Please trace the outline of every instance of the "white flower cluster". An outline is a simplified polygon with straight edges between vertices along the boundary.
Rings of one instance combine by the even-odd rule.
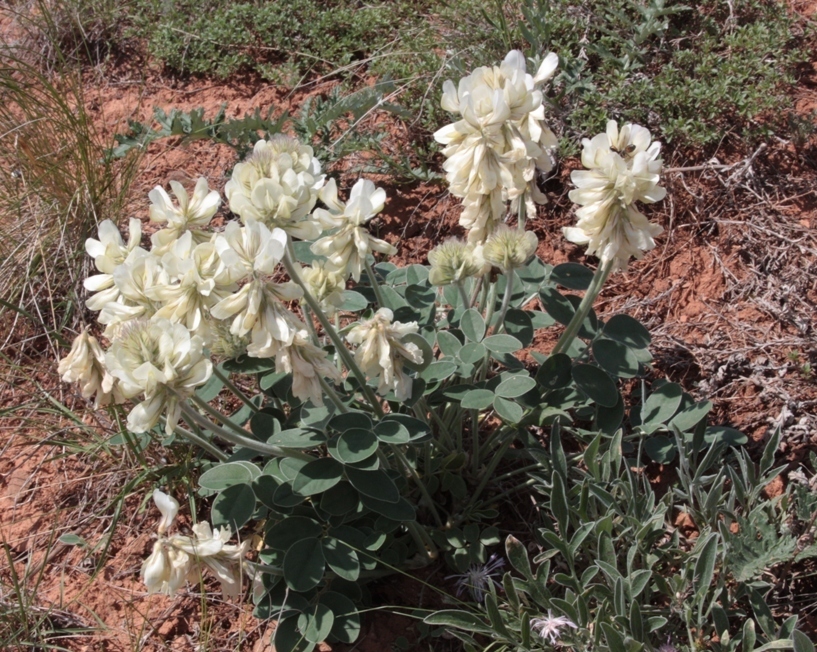
[[[577,187],[569,193],[570,199],[581,207],[577,210],[578,221],[575,227],[568,227],[563,230],[567,239],[578,244],[588,244],[587,253],[597,255],[603,263],[612,261],[614,269],[626,269],[630,257],[641,258],[644,252],[655,247],[654,237],[663,232],[661,227],[652,223],[635,207],[635,202],[653,203],[665,198],[666,189],[659,185],[662,166],[659,142],[652,142],[650,132],[641,126],[626,123],[619,131],[616,121],[609,121],[606,132],[583,141],[582,163],[586,169],[572,172],[571,179]]]
[[[176,593],[186,582],[199,583],[204,566],[210,569],[220,581],[224,598],[238,598],[241,594],[242,564],[250,542],[246,540],[237,545],[228,543],[232,533],[226,529],[212,528],[208,522],[202,522],[192,526],[193,536],[167,535],[179,510],[179,503],[172,497],[156,489],[153,494],[153,499],[162,516],[158,529],[158,539],[155,543],[151,554],[142,565],[141,578],[150,593],[163,593],[170,596]]]
[[[456,123],[445,126],[434,134],[435,139],[444,146],[443,153],[447,159],[443,165],[452,195],[464,200],[460,224],[467,229],[469,242],[484,242],[503,219],[508,201],[522,201],[522,196],[544,204],[545,198],[535,184],[536,169],[548,172],[553,166],[551,158],[558,141],[545,123],[544,95],[539,87],[552,77],[558,65],[558,56],[554,53],[547,54],[534,77],[527,73],[525,56],[519,51],[511,51],[499,66],[478,68],[460,81],[457,87],[450,81],[445,82],[442,103],[444,109],[461,117]]]

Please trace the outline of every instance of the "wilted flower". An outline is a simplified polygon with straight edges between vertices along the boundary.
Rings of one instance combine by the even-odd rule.
[[[551,644],[555,645],[559,640],[563,628],[567,627],[577,629],[579,628],[575,623],[565,616],[558,616],[554,617],[549,609],[547,617],[535,618],[530,620],[530,628],[544,639],[549,640]]]
[[[130,253],[139,247],[141,236],[141,222],[136,218],[131,218],[129,222],[129,237],[126,245],[116,225],[111,220],[104,220],[99,226],[99,240],[88,238],[85,244],[86,252],[94,259],[95,267],[103,273],[86,278],[83,285],[87,290],[96,294],[88,299],[86,303],[89,310],[100,311],[105,304],[117,300],[119,296],[119,289],[115,286],[113,274],[117,267],[123,263]]]
[[[467,591],[476,603],[484,602],[485,593],[489,591],[492,584],[498,588],[502,588],[496,578],[500,576],[500,571],[504,566],[505,560],[493,553],[486,564],[472,564],[465,573],[448,576],[445,579],[452,579],[457,578],[457,596],[461,596]]]
[[[401,338],[410,333],[417,333],[419,329],[417,322],[404,323],[393,322],[393,312],[386,308],[380,308],[371,319],[361,322],[350,330],[346,337],[348,342],[359,345],[355,355],[355,361],[367,376],[379,379],[378,392],[383,396],[393,389],[397,400],[402,401],[411,398],[412,384],[411,378],[402,370],[405,360],[417,364],[423,363],[423,353],[416,344],[403,342]]]
[[[463,209],[458,223],[467,230],[467,241],[475,243],[483,243],[503,220],[507,207],[502,195],[502,190],[498,188],[487,194],[477,194],[466,197],[463,201]]]
[[[460,282],[469,277],[481,274],[486,270],[486,264],[482,254],[482,245],[467,244],[457,239],[450,239],[428,252],[428,259],[431,265],[429,276],[429,282],[433,285],[441,286]]]
[[[152,242],[157,253],[163,251],[168,247],[183,233],[190,230],[196,243],[207,241],[210,235],[200,229],[208,225],[218,210],[221,201],[218,192],[209,190],[207,180],[203,176],[197,181],[192,198],[178,181],[169,181],[172,191],[178,202],[178,207],[174,205],[167,192],[160,186],[156,186],[148,195],[151,202],[149,211],[151,222],[169,225],[152,235]]]
[[[316,209],[314,213],[325,229],[338,229],[338,231],[315,242],[311,247],[313,253],[327,257],[329,268],[351,276],[358,282],[367,256],[374,251],[390,255],[396,253],[396,248],[383,240],[373,237],[364,226],[383,209],[386,197],[385,190],[376,187],[371,181],[361,179],[357,181],[350,192],[349,201],[345,204],[338,199],[335,179],[331,179],[321,191],[320,197],[330,210]]]
[[[68,355],[58,363],[58,372],[64,382],[79,382],[81,394],[85,399],[95,396],[95,407],[107,405],[112,402],[119,403],[124,400],[119,391],[114,377],[109,374],[105,366],[105,355],[97,340],[85,328],[75,339]]]
[[[119,387],[124,397],[131,398],[143,394],[144,400],[133,408],[128,417],[128,429],[132,432],[139,433],[148,431],[157,423],[162,412],[166,410],[166,433],[172,433],[180,417],[181,409],[179,402],[193,395],[197,387],[205,383],[212,373],[212,362],[203,355],[203,343],[200,337],[191,335],[182,324],[174,324],[165,319],[155,319],[149,322],[139,321],[128,326],[112,344],[105,357],[106,366],[111,374],[119,380]]]
[[[307,331],[303,330],[297,332],[291,344],[280,349],[276,354],[276,370],[293,374],[292,391],[294,396],[304,401],[309,400],[316,406],[323,406],[323,393],[319,378],[328,378],[336,383],[342,382],[342,377],[336,366],[328,359],[326,351],[314,345],[309,339]]]
[[[159,537],[151,554],[142,565],[141,576],[150,593],[163,593],[171,596],[189,580],[193,582],[199,581],[202,565],[211,569],[220,581],[224,597],[237,597],[241,590],[241,565],[249,546],[249,540],[238,545],[226,543],[232,537],[229,530],[216,528],[212,529],[209,523],[202,522],[192,526],[194,537],[179,535],[164,536],[174,521],[179,506],[177,500],[156,489],[152,498],[162,514],[158,530]]]
[[[505,272],[524,266],[533,255],[538,245],[538,240],[533,232],[527,231],[521,231],[503,224],[498,226],[488,239],[483,248],[483,256],[485,261],[501,269]]]
[[[578,244],[588,244],[587,253],[597,255],[603,262],[614,261],[614,269],[626,269],[630,257],[641,258],[642,252],[655,248],[654,238],[664,230],[650,221],[635,207],[635,202],[653,203],[662,200],[666,194],[665,188],[658,186],[662,165],[659,142],[651,142],[650,132],[637,125],[627,124],[619,132],[616,121],[609,121],[606,133],[583,141],[582,164],[589,169],[573,171],[571,179],[577,187],[569,193],[570,199],[581,206],[577,211],[578,221],[576,227],[568,227],[563,230],[567,239]]]
[[[231,211],[240,216],[243,222],[252,219],[260,221],[271,227],[279,227],[295,238],[312,240],[320,236],[320,226],[310,215],[324,181],[319,162],[313,155],[312,148],[301,144],[297,139],[279,134],[268,140],[260,140],[255,144],[253,152],[245,161],[236,165],[230,181],[226,184],[225,189]]]
[[[319,303],[323,311],[330,316],[335,313],[344,302],[345,276],[339,271],[328,269],[325,261],[316,260],[309,266],[301,269],[301,277],[308,287],[310,293]]]

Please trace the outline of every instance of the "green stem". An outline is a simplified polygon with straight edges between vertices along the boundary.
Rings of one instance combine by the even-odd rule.
[[[355,362],[351,354],[327,318],[321,310],[318,303],[311,294],[308,287],[301,277],[293,262],[289,249],[287,249],[283,259],[283,263],[292,280],[298,284],[304,291],[304,298],[312,309],[346,366],[356,378],[367,400],[378,417],[382,417],[384,413],[376,395],[367,384],[366,377]]]
[[[194,394],[191,398],[194,403],[201,408],[211,416],[233,431],[240,436],[247,436],[252,437],[252,433],[235,423],[228,417],[211,406],[200,397]]]
[[[505,316],[509,307],[513,291],[514,282],[513,284],[514,275],[513,270],[508,270],[505,275],[506,275],[507,281],[499,316],[498,324],[495,330],[496,335],[504,330],[504,322]]]
[[[364,267],[366,271],[377,302],[379,307],[386,307],[375,272],[367,259],[364,258]]]
[[[231,381],[230,380],[228,375],[223,373],[218,369],[218,365],[213,365],[213,374],[223,382],[225,386],[237,396],[246,406],[250,407],[253,412],[259,412],[259,407],[252,402],[250,398]]]
[[[437,425],[440,430],[440,433],[445,436],[446,440],[450,442],[451,438],[445,423],[441,419],[430,407],[425,400],[422,396],[417,402],[423,412],[428,414]]]
[[[434,519],[438,527],[443,528],[443,523],[438,513],[434,502],[423,482],[416,470],[397,445],[391,445],[390,448],[392,452],[418,487],[423,497],[428,505]]]
[[[312,318],[311,311],[307,304],[302,304],[301,307],[303,312],[304,320],[309,331],[314,344],[317,346],[321,346],[318,334],[315,328]]]
[[[292,457],[308,461],[312,461],[314,458],[304,453],[299,452],[264,443],[227,430],[211,422],[191,408],[188,404],[180,399],[180,405],[183,413],[201,426],[210,430],[221,438],[234,444],[246,448],[268,455],[279,457]]]
[[[193,444],[198,446],[209,453],[217,459],[222,462],[226,461],[230,457],[204,438],[176,424],[174,431],[179,435]]]
[[[502,444],[492,458],[482,477],[480,482],[462,513],[467,513],[476,503],[479,497],[491,479],[494,471],[501,461],[514,439],[516,432],[514,429],[509,429]]]
[[[472,409],[470,413],[472,425],[472,450],[471,454],[472,462],[472,472],[475,477],[478,473],[479,464],[480,458],[479,427],[479,411],[476,409]]]
[[[598,295],[612,270],[615,259],[613,258],[602,264],[598,268],[580,304],[570,322],[550,354],[553,355],[566,352],[571,346],[590,310],[594,301]]]
[[[466,293],[463,281],[458,281],[456,284],[459,294],[460,299],[463,305],[464,309],[468,310],[471,306],[471,302]]]
[[[518,211],[518,231],[522,232],[525,231],[526,215],[525,195],[524,193],[517,199],[519,200]]]
[[[318,375],[318,379],[324,392],[326,393],[330,400],[341,413],[348,413],[348,408],[343,403],[338,395],[327,381],[322,376]]]
[[[539,480],[532,478],[523,483],[515,486],[494,496],[493,499],[494,501],[498,501],[513,493],[525,488],[535,485]]]

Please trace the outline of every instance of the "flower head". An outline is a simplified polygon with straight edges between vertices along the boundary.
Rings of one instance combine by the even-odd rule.
[[[151,222],[168,225],[168,226],[152,235],[152,242],[156,251],[162,251],[171,245],[182,233],[191,230],[197,243],[208,240],[210,235],[200,230],[208,225],[220,206],[221,200],[218,192],[209,190],[207,180],[202,176],[197,182],[192,197],[187,192],[180,182],[170,181],[172,192],[178,202],[178,206],[174,205],[168,194],[160,185],[149,192]]]
[[[327,268],[351,276],[358,281],[368,255],[374,251],[390,255],[396,253],[396,248],[386,242],[371,235],[365,225],[381,211],[385,204],[386,195],[384,190],[376,187],[371,181],[361,179],[356,182],[352,189],[347,203],[339,202],[335,180],[331,179],[320,192],[321,200],[328,206],[328,210],[316,209],[315,215],[325,229],[337,229],[337,231],[316,241],[311,247],[313,253],[327,257],[328,261]]]
[[[112,402],[119,403],[124,400],[116,384],[114,377],[109,374],[105,366],[105,355],[97,340],[85,328],[75,339],[68,355],[58,363],[58,372],[64,382],[79,382],[82,398],[95,397],[95,407],[103,406]]]
[[[326,351],[314,345],[309,339],[307,331],[301,330],[296,333],[290,345],[280,348],[276,354],[276,369],[293,374],[292,391],[294,396],[304,401],[309,400],[316,406],[323,406],[323,392],[319,378],[328,378],[337,383],[342,382],[342,377],[336,366],[328,359]]]
[[[578,222],[575,227],[564,228],[564,234],[571,242],[588,245],[587,253],[597,255],[603,262],[614,261],[615,269],[626,269],[630,257],[641,258],[643,252],[655,247],[654,237],[662,232],[662,227],[650,223],[636,207],[634,202],[654,203],[664,198],[667,190],[659,186],[662,163],[660,157],[660,143],[651,141],[650,132],[637,125],[627,124],[619,130],[616,121],[610,121],[605,133],[583,141],[582,164],[589,169],[573,171],[570,178],[577,187],[569,193],[570,199],[581,206],[577,211]]]
[[[535,618],[530,620],[530,628],[544,639],[549,640],[551,644],[555,645],[559,640],[561,635],[562,629],[566,627],[578,629],[578,626],[568,618],[564,616],[558,616],[554,617],[549,609],[547,617]]]
[[[418,333],[419,327],[416,322],[405,323],[393,322],[393,312],[386,308],[380,308],[371,319],[361,322],[350,330],[346,337],[348,342],[359,345],[354,359],[367,376],[379,379],[378,392],[383,396],[393,389],[397,400],[402,401],[411,398],[412,384],[411,378],[402,370],[405,360],[419,365],[423,360],[423,353],[416,344],[403,342],[403,337],[410,333]]]
[[[500,576],[500,570],[505,566],[505,560],[495,553],[490,556],[487,563],[471,565],[465,573],[447,576],[446,579],[457,579],[457,597],[468,592],[476,603],[482,603],[492,584],[498,588],[502,588],[496,578]]]
[[[501,269],[505,272],[524,266],[534,254],[538,245],[538,240],[533,232],[523,231],[502,224],[490,235],[483,248],[483,256],[485,261]]]
[[[450,239],[428,252],[428,259],[431,265],[429,276],[429,282],[433,285],[447,285],[453,283],[458,283],[469,277],[479,275],[485,271],[486,265],[482,255],[482,245],[468,244],[456,239]]]
[[[123,264],[130,253],[139,248],[141,237],[141,222],[136,218],[131,218],[129,222],[129,236],[127,245],[123,240],[116,225],[110,220],[103,221],[99,226],[99,240],[91,238],[87,239],[85,245],[86,251],[94,260],[95,265],[101,274],[91,276],[86,278],[83,285],[87,290],[96,294],[89,298],[86,305],[91,311],[100,311],[105,304],[118,300],[120,293],[119,288],[115,286],[113,274],[117,267]]]
[[[333,315],[344,302],[343,293],[346,285],[345,278],[342,272],[328,268],[327,262],[319,260],[314,260],[311,265],[302,269],[301,274],[303,280],[308,286],[310,293],[319,303],[324,312],[328,315]]]

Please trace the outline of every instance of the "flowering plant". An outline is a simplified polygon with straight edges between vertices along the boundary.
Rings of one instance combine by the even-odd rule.
[[[497,585],[491,574],[502,565],[496,557],[485,567],[489,547],[500,543],[497,504],[531,483],[507,484],[532,468],[547,471],[565,457],[555,443],[564,431],[591,447],[608,440],[648,438],[646,452],[659,460],[672,417],[691,407],[658,389],[628,426],[616,380],[643,376],[649,363],[649,334],[633,319],[619,314],[603,322],[591,308],[608,275],[651,246],[658,231],[633,205],[661,200],[659,146],[641,126],[610,124],[607,133],[585,142],[585,172],[573,174],[579,223],[565,235],[600,255],[598,272],[574,263],[553,266],[537,258],[538,238],[530,227],[544,198],[536,179],[553,168],[556,140],[545,121],[544,83],[554,75],[558,58],[551,52],[531,76],[524,55],[514,50],[498,67],[480,68],[458,83],[444,85],[443,106],[460,118],[438,132],[452,195],[462,198],[465,240],[444,242],[429,253],[429,265],[397,266],[387,260],[397,247],[372,233],[377,215],[387,210],[387,194],[368,180],[357,180],[344,203],[334,179],[326,180],[311,147],[283,134],[257,142],[250,157],[236,165],[224,192],[235,219],[219,230],[210,225],[222,200],[201,178],[191,196],[178,184],[171,184],[178,206],[161,187],[151,191],[150,219],[163,226],[142,249],[139,220],[132,220],[127,245],[111,222],[101,223],[99,240],[89,240],[87,248],[101,274],[88,280],[89,310],[98,311],[108,349],[84,331],[59,369],[65,381],[80,381],[83,395],[101,404],[133,402],[127,423],[133,433],[164,431],[166,446],[183,439],[199,448],[205,460],[198,491],[213,496],[210,523],[193,526],[194,537],[167,534],[179,504],[159,491],[153,497],[163,516],[154,550],[142,569],[147,589],[171,594],[204,566],[215,572],[227,595],[240,595],[241,576],[252,577],[257,616],[277,617],[276,650],[306,650],[326,639],[352,643],[360,632],[359,584],[401,568],[417,568],[443,557],[459,577],[482,578],[474,596],[489,607]],[[529,617],[527,628],[554,643],[586,620],[553,615]],[[518,355],[533,344],[537,331],[559,324],[566,326],[552,353],[529,352],[536,365]],[[262,544],[251,561],[247,544],[226,543],[252,519],[262,523]],[[213,408],[210,401],[225,390],[242,406],[230,415]],[[701,420],[672,421],[676,430],[689,433]],[[583,300],[558,288],[585,291]]]

